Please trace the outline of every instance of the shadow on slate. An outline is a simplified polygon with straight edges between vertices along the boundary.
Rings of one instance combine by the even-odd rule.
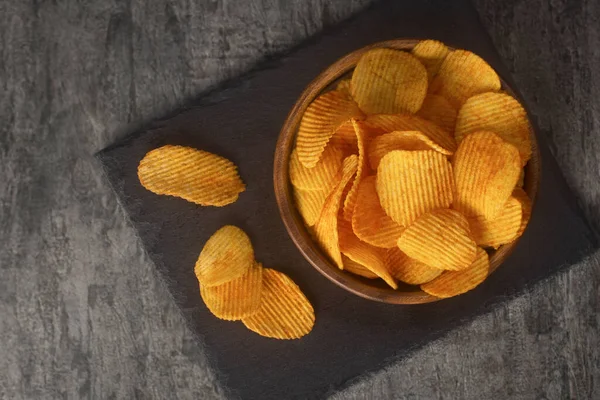
[[[477,13],[467,1],[381,1],[350,20],[309,41],[289,54],[211,93],[165,119],[156,122],[98,153],[107,175],[139,234],[144,245],[192,330],[196,332],[219,379],[230,396],[250,399],[321,398],[348,384],[361,374],[376,370],[445,333],[459,324],[485,312],[536,282],[588,255],[595,247],[595,238],[583,220],[549,150],[546,137],[539,137],[543,168],[540,192],[530,224],[515,251],[505,264],[477,289],[465,295],[433,304],[406,306],[386,305],[362,299],[341,289],[319,274],[301,255],[288,236],[278,212],[272,186],[272,163],[277,136],[287,114],[305,86],[330,64],[348,52],[377,41],[401,37],[435,38],[482,55],[505,77],[509,79],[489,38],[479,21]],[[198,255],[209,236],[224,224],[235,224],[249,233],[255,248],[256,258],[266,266],[288,273],[301,287],[315,307],[317,319],[313,332],[301,340],[283,341],[263,338],[247,330],[242,323],[221,321],[211,315],[201,301],[193,267]],[[177,198],[153,195],[139,184],[136,172],[138,162],[148,151],[165,144],[187,145],[225,156],[237,164],[247,189],[235,204],[222,208],[200,207]]]

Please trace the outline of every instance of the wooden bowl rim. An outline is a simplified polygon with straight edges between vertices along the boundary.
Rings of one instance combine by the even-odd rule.
[[[375,43],[351,52],[329,66],[306,87],[290,111],[282,127],[276,146],[274,160],[274,188],[280,215],[288,233],[296,246],[313,267],[335,284],[363,298],[391,304],[420,304],[438,301],[443,299],[430,295],[415,287],[414,291],[403,291],[385,287],[378,287],[368,283],[367,279],[353,275],[336,267],[322,251],[315,241],[310,236],[294,204],[291,184],[289,180],[288,161],[302,115],[311,102],[334,82],[352,70],[360,58],[366,51],[376,48],[388,48],[409,51],[422,39],[396,39]],[[499,74],[503,90],[520,101],[527,113],[530,127],[530,135],[532,146],[532,156],[525,168],[525,184],[524,189],[531,199],[533,210],[540,182],[541,170],[541,161],[536,137],[537,133],[528,108],[523,100]],[[493,251],[490,257],[490,271],[488,277],[501,265],[512,252],[520,238]],[[456,49],[448,45],[451,50]]]

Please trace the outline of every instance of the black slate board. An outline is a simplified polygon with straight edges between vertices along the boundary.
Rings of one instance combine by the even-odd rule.
[[[529,227],[509,260],[482,285],[466,295],[432,304],[409,306],[394,306],[368,301],[346,292],[324,278],[305,261],[288,236],[280,219],[272,187],[272,164],[275,142],[286,115],[304,87],[328,65],[350,51],[377,41],[405,37],[436,38],[456,47],[469,49],[483,56],[507,79],[506,71],[471,5],[466,0],[396,1],[380,2],[349,21],[310,41],[291,53],[203,97],[188,107],[150,125],[97,154],[112,184],[151,257],[190,326],[198,335],[216,372],[231,396],[250,399],[321,398],[365,372],[375,370],[438,337],[459,324],[484,312],[542,279],[589,254],[596,245],[595,238],[582,218],[543,137],[539,137],[543,171],[538,199]],[[252,237],[257,259],[267,266],[287,273],[301,286],[315,307],[317,322],[313,332],[300,341],[281,341],[266,339],[247,331],[241,323],[220,321],[211,315],[201,301],[193,266],[204,243],[212,233],[224,224],[236,224]],[[235,204],[223,208],[199,207],[180,199],[155,195],[142,188],[137,179],[137,164],[147,151],[165,144],[182,144],[224,155],[237,164],[248,189]]]

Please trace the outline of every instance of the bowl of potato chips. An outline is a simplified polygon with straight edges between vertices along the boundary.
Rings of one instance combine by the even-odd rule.
[[[274,170],[275,192],[283,221],[296,246],[315,268],[336,284],[364,298],[395,304],[426,303],[463,294],[481,284],[508,256],[527,226],[539,183],[540,163],[535,133],[526,110],[514,92],[487,62],[473,52],[451,48],[436,40],[400,39],[377,43],[348,54],[322,72],[304,91],[292,109],[282,128],[275,153]]]

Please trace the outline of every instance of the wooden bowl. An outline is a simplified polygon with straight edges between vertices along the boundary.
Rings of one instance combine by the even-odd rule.
[[[362,55],[367,51],[374,48],[388,48],[409,51],[418,43],[419,39],[398,39],[373,44],[348,54],[330,66],[308,85],[290,112],[281,130],[276,147],[274,163],[274,189],[281,216],[288,232],[297,247],[307,260],[321,273],[337,285],[361,297],[391,304],[417,304],[437,301],[442,299],[430,295],[420,290],[418,286],[407,285],[400,282],[397,291],[390,288],[380,279],[372,280],[360,277],[340,269],[332,263],[316,242],[310,236],[296,207],[292,193],[293,189],[289,179],[288,161],[294,145],[301,118],[309,104],[319,95],[332,87],[334,83],[351,72]],[[532,146],[532,157],[525,168],[525,180],[524,188],[534,204],[540,178],[540,157],[533,125],[530,120],[530,134]],[[517,240],[490,253],[490,274],[499,267],[512,251]],[[522,101],[501,77],[503,90]]]

